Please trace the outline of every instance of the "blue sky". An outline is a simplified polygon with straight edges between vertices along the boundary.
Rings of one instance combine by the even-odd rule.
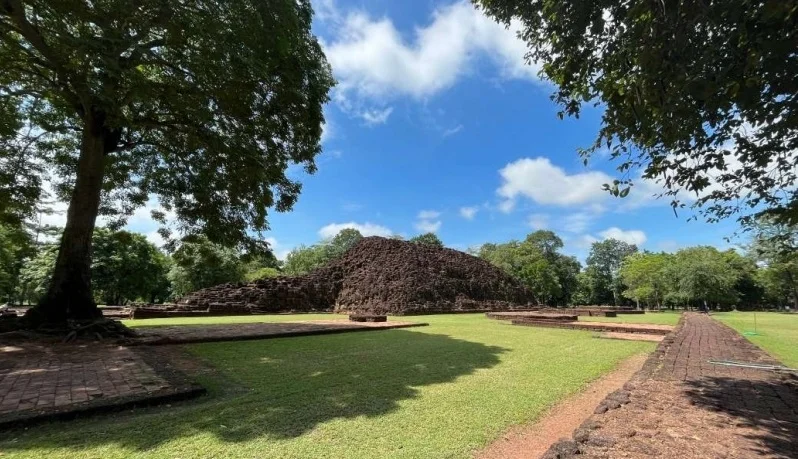
[[[591,242],[613,236],[652,250],[672,250],[697,243],[728,247],[723,238],[736,230],[734,221],[714,225],[688,220],[689,210],[675,217],[667,201],[652,199],[658,188],[654,183],[639,183],[628,199],[611,198],[600,187],[615,176],[614,165],[597,155],[586,168],[578,157],[577,148],[589,146],[597,133],[601,112],[588,108],[579,119],[558,120],[556,106],[548,99],[553,87],[535,77],[537,69],[523,62],[524,46],[511,31],[492,23],[467,2],[374,0],[368,1],[320,0],[313,3],[317,13],[313,28],[321,39],[339,84],[325,110],[327,121],[317,173],[311,176],[294,167],[290,174],[303,182],[303,192],[292,212],[271,214],[271,230],[266,235],[280,257],[296,245],[313,243],[343,227],[356,227],[367,235],[400,234],[407,237],[434,230],[446,245],[458,249],[521,238],[535,229],[553,229],[566,241],[566,252],[584,258]],[[130,220],[129,229],[153,235],[156,228],[144,208]]]

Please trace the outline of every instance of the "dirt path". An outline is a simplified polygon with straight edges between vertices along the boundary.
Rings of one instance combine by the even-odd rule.
[[[567,437],[592,414],[594,409],[607,395],[623,386],[643,365],[647,357],[646,355],[638,355],[625,360],[612,372],[603,376],[589,385],[586,389],[558,404],[540,419],[532,424],[514,427],[499,439],[474,456],[479,459],[532,459],[541,457],[553,443],[562,438]]]
[[[773,359],[733,330],[705,315],[687,313],[675,333],[667,337],[647,361],[642,370],[618,393],[603,402],[601,408],[574,432],[572,440],[559,442],[543,457],[560,459],[619,458],[794,458],[798,457],[798,383],[794,378],[759,369],[714,365],[709,360],[728,360],[764,364],[776,364]]]

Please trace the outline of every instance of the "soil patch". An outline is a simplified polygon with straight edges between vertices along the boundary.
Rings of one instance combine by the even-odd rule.
[[[607,395],[620,388],[641,368],[646,359],[646,355],[638,355],[625,360],[614,370],[595,381],[581,392],[556,405],[540,419],[532,424],[514,427],[486,448],[474,456],[479,459],[529,459],[541,457],[555,441],[568,436],[592,414],[594,409]]]

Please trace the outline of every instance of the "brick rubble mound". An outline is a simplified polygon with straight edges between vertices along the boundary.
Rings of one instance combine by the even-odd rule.
[[[243,314],[277,312],[321,311],[352,312],[395,315],[471,311],[502,310],[525,308],[535,302],[533,294],[516,280],[486,261],[456,250],[378,237],[367,237],[360,241],[340,258],[323,267],[301,276],[268,278],[245,284],[225,284],[193,292],[178,302],[186,308],[207,310],[211,314]]]

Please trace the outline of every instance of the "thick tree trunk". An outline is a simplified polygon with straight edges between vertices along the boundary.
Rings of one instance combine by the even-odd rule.
[[[101,313],[93,299],[90,276],[91,256],[91,242],[99,207],[104,171],[106,140],[103,116],[89,115],[83,134],[74,189],[68,209],[66,225],[62,236],[54,273],[48,291],[37,307],[40,321],[51,323],[63,322],[69,319],[83,320],[101,317]]]

